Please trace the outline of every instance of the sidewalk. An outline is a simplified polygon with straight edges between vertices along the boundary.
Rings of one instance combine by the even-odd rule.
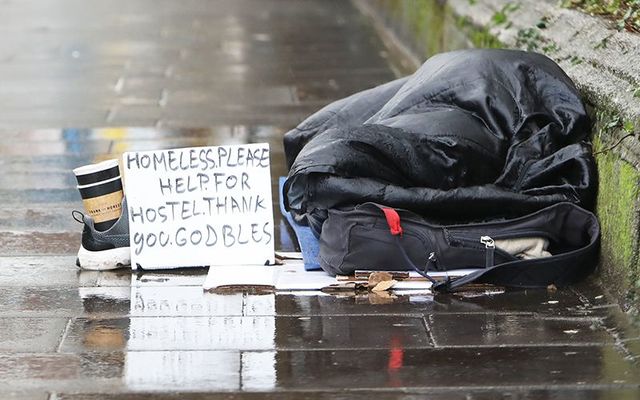
[[[123,151],[266,141],[272,146],[273,177],[286,173],[281,135],[318,108],[336,99],[394,78],[385,50],[368,21],[345,0],[251,0],[189,1],[151,0],[92,2],[73,0],[48,2],[0,1],[4,21],[0,29],[0,128],[3,140],[0,144],[0,249],[0,399],[334,399],[415,399],[428,395],[433,399],[553,398],[636,399],[640,383],[640,332],[593,281],[562,291],[472,292],[433,297],[429,293],[385,297],[373,296],[204,294],[201,287],[207,271],[193,270],[169,273],[94,272],[77,270],[75,263],[81,228],[69,213],[81,206],[71,169],[94,161],[118,157]],[[284,227],[275,233],[281,249],[293,249],[288,231]]]

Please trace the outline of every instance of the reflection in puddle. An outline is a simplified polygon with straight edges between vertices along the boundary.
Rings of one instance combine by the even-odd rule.
[[[125,358],[124,379],[128,388],[134,390],[165,390],[169,388],[176,390],[188,388],[188,390],[207,389],[215,388],[221,390],[238,390],[240,379],[240,354],[235,352],[166,351],[143,351],[141,352],[127,352]]]
[[[238,352],[152,351],[144,352],[130,352],[126,353],[124,373],[126,385],[133,390],[147,390],[152,391],[172,389],[177,390],[187,390],[191,391],[200,389],[233,390],[245,390],[249,391],[264,390],[273,390],[276,386],[276,353],[272,351],[243,353]]]
[[[79,293],[84,311],[88,314],[118,313],[127,312],[130,306],[130,289],[127,287],[107,287],[79,287]]]
[[[200,288],[188,287],[172,287],[169,294],[167,288],[150,286],[152,287],[132,287],[130,316],[156,316],[160,317],[175,316],[227,316],[240,315],[242,306],[243,298],[242,294],[233,294],[214,299],[209,296],[203,296]]]
[[[84,322],[82,343],[84,347],[96,350],[114,350],[122,349],[125,345],[126,342],[125,331],[126,326],[121,326],[126,324],[115,325],[109,324],[104,324],[97,321],[88,320]]]
[[[250,353],[241,353],[241,360],[240,389],[255,391],[262,390],[266,391],[275,389],[277,380],[276,371],[276,352],[252,352]]]
[[[142,277],[131,275],[130,286],[83,287],[79,289],[85,311],[94,315],[107,315],[103,318],[79,319],[72,327],[64,350],[107,352],[117,350],[124,352],[124,379],[128,387],[135,390],[156,390],[170,388],[217,388],[221,390],[267,390],[275,387],[275,295],[248,295],[240,293],[225,295],[204,294],[201,286],[205,271],[189,271],[183,274],[146,273]],[[123,285],[122,281],[105,272],[102,283]],[[110,312],[129,313],[129,318],[108,318]],[[256,350],[259,352],[241,353],[241,350]]]
[[[247,296],[241,293],[222,295],[205,294],[201,288],[203,274],[195,283],[196,275],[145,274],[143,279],[132,278],[131,291],[131,317],[129,321],[125,376],[126,383],[131,389],[152,390],[160,386],[199,388],[214,386],[222,390],[235,390],[251,388],[269,389],[275,387],[275,371],[274,352],[241,353],[237,350],[275,350],[275,295]],[[247,317],[246,314],[265,315],[261,317]],[[180,284],[195,284],[198,286],[174,286]]]
[[[274,341],[274,316],[269,317],[198,317],[160,318],[146,318],[136,317],[130,319],[129,332],[129,339],[125,349],[134,351],[163,350],[271,350],[275,348]]]

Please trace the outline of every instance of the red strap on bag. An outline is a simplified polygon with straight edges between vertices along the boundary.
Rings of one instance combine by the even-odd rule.
[[[403,231],[402,227],[400,223],[400,217],[396,210],[392,208],[382,207],[382,210],[384,213],[392,235],[396,236],[397,235],[402,235]]]

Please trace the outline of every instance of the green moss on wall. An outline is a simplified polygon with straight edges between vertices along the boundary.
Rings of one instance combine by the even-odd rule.
[[[391,29],[418,55],[425,58],[440,52],[459,49],[473,46],[498,47],[498,42],[484,30],[477,32],[468,26],[464,33],[456,26],[455,19],[449,7],[442,0],[371,0],[376,8],[381,11],[380,15],[387,25]],[[473,45],[468,39],[469,35],[473,35]]]
[[[598,125],[604,126],[598,130],[598,136],[594,140],[598,168],[599,184],[597,211],[601,225],[602,237],[601,271],[606,279],[609,287],[623,297],[633,301],[640,287],[638,280],[638,204],[640,177],[640,172],[630,164],[624,161],[612,150],[607,151],[602,138],[610,137],[611,133],[607,132],[605,126],[611,122],[604,121],[598,121]]]
[[[428,9],[431,11],[426,14],[423,20],[425,25],[423,31],[428,34],[424,36],[424,41],[422,45],[424,54],[427,55],[431,55],[442,51],[445,42],[444,27],[446,18],[445,11],[445,7],[435,0],[423,0],[424,3],[428,3]],[[427,7],[423,8],[423,13],[427,12]]]
[[[494,36],[490,33],[488,28],[483,27],[479,27],[473,24],[465,17],[458,17],[454,19],[457,28],[464,31],[473,46],[479,48],[500,48],[505,46]]]

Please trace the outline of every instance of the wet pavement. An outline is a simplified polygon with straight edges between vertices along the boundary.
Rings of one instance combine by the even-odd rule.
[[[1,158],[0,195],[0,399],[363,399],[367,398],[410,399],[427,397],[437,399],[548,398],[637,399],[640,380],[640,331],[594,281],[561,291],[481,291],[434,297],[429,293],[374,295],[210,294],[201,289],[207,270],[197,269],[165,273],[97,272],[77,270],[74,264],[81,228],[69,214],[81,206],[71,169],[91,162],[117,157],[124,151],[267,141],[271,144],[273,177],[285,173],[281,135],[315,110],[333,100],[394,78],[385,50],[369,23],[347,1],[255,0],[188,1],[150,0],[94,2],[75,0],[48,2],[0,0],[3,19],[0,53]],[[275,234],[282,250],[294,250],[289,230],[280,221]]]

